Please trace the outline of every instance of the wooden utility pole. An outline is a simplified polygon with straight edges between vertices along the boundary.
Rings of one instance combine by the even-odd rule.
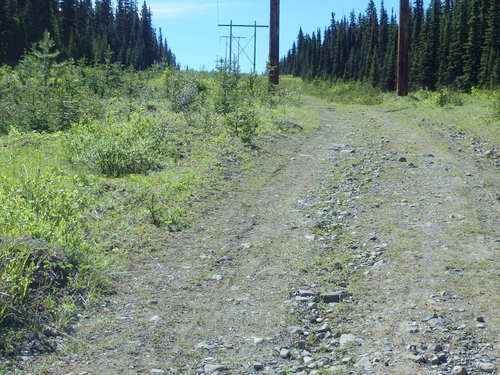
[[[269,65],[269,81],[271,84],[278,85],[279,83],[279,44],[280,12],[280,0],[271,0],[270,9],[270,42]]]
[[[400,0],[400,14],[399,25],[398,48],[397,71],[397,96],[408,96],[409,76],[409,59],[408,55],[409,39],[409,0]]]

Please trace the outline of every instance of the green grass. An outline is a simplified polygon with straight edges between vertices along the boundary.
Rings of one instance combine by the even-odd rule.
[[[297,96],[289,92],[268,93],[265,77],[240,76],[226,98],[229,102],[228,112],[218,111],[223,73],[203,74],[156,70],[138,73],[125,72],[111,87],[93,87],[102,73],[102,68],[87,68],[88,84],[96,94],[88,99],[99,112],[76,119],[69,129],[52,132],[19,131],[19,127],[4,125],[9,133],[0,137],[0,238],[7,238],[0,250],[0,353],[17,353],[26,334],[43,331],[46,326],[64,327],[78,309],[101,298],[112,289],[121,271],[126,270],[128,257],[141,258],[159,250],[172,231],[183,230],[231,185],[231,173],[252,169],[251,160],[260,155],[258,144],[285,132],[300,132],[296,129],[283,129],[275,122],[284,120],[300,124],[306,133],[318,126],[319,121],[311,121],[312,110],[301,104]],[[11,107],[16,119],[26,110],[1,99],[0,104]],[[72,65],[70,78],[81,68]],[[3,79],[8,81],[9,70],[3,70]]]
[[[368,105],[381,111],[401,116],[404,120],[416,124],[427,122],[440,129],[451,132],[456,131],[465,131],[472,136],[480,137],[489,142],[496,147],[500,147],[500,89],[494,90],[484,90],[473,88],[469,94],[456,92],[445,88],[434,92],[423,90],[412,92],[406,97],[399,97],[393,92],[384,92],[365,84],[358,82],[339,82],[335,83],[320,81],[304,82],[298,78],[286,76],[282,78],[282,85],[289,90],[316,97],[328,102],[337,103],[357,109]]]

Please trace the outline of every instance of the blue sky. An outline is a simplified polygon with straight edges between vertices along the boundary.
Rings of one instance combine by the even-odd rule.
[[[232,19],[234,23],[251,24],[255,21],[266,26],[269,22],[269,0],[146,0],[153,13],[153,20],[156,28],[161,27],[164,35],[183,68],[187,65],[193,69],[213,70],[217,60],[225,56],[226,41],[219,37],[230,34],[228,28],[217,27],[218,23],[228,23]],[[366,7],[369,0],[281,0],[281,28],[280,45],[281,55],[285,54],[291,46],[301,26],[305,32],[315,31],[318,27],[322,29],[330,23],[331,11],[335,12],[337,18],[349,14],[353,8],[356,12],[363,11]],[[261,72],[265,69],[268,52],[268,29],[259,29],[257,47],[257,70]],[[240,39],[241,47],[245,47],[249,58],[253,57],[253,29],[235,29],[233,34],[247,39]],[[240,59],[242,70],[248,72],[251,68],[250,60],[242,53]],[[389,13],[392,8],[397,11],[399,2],[395,0],[386,0],[384,4]],[[377,9],[380,3],[376,0]]]

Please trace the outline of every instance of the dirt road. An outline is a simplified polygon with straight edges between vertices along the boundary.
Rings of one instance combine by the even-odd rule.
[[[407,121],[402,113],[389,113],[378,109],[336,108],[313,101],[324,126],[308,135],[276,140],[261,147],[271,155],[261,159],[254,175],[243,176],[238,188],[228,193],[223,202],[194,224],[190,230],[177,234],[148,260],[133,265],[120,282],[118,293],[103,307],[80,318],[73,335],[61,341],[59,353],[26,362],[26,374],[102,375],[163,373],[168,374],[348,374],[496,374],[499,345],[499,197],[500,175],[493,161],[454,144],[453,139],[431,127]]]

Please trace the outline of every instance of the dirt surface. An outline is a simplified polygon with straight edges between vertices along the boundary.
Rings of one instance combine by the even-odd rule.
[[[105,306],[80,317],[73,334],[61,340],[55,355],[25,359],[23,374],[101,375],[162,373],[169,374],[293,374],[475,374],[496,373],[499,344],[499,196],[500,176],[497,165],[483,155],[456,147],[453,138],[436,133],[433,128],[406,123],[403,115],[366,108],[338,108],[313,101],[324,126],[310,134],[284,138],[262,147],[270,153],[259,161],[253,176],[243,176],[238,188],[228,193],[223,202],[195,223],[189,231],[178,233],[147,260],[136,261],[123,276],[118,291]]]

